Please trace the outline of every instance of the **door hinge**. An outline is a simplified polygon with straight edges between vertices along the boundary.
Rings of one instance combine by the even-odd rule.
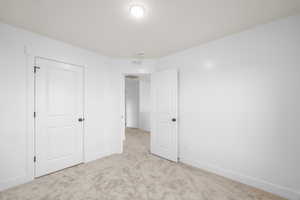
[[[34,73],[35,73],[38,71],[36,70],[41,68],[37,66],[34,66]]]
[[[34,118],[36,118],[36,112],[34,112]]]
[[[34,156],[34,162],[36,162],[36,156]]]

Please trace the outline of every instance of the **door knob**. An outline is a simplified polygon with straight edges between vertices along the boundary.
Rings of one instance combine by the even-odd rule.
[[[176,122],[176,118],[172,118],[172,122]]]
[[[79,122],[83,122],[84,120],[84,118],[79,118],[78,120]]]

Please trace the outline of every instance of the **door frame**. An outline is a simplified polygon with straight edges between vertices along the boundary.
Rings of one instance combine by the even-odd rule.
[[[130,75],[135,76],[146,75],[150,75],[151,77],[152,72],[131,72],[133,73],[127,72],[129,73],[122,73],[121,76],[121,92],[120,96],[121,102],[120,100],[121,108],[120,119],[121,125],[120,123],[121,128],[121,132],[120,137],[121,144],[120,153],[124,152],[123,151],[123,142],[126,138],[125,134],[126,126],[125,122],[126,114],[125,108],[126,106],[126,102],[125,97],[126,99],[125,88],[126,84],[125,83],[126,76]],[[150,119],[151,121],[151,116]]]
[[[58,60],[50,58],[39,56],[35,56],[34,55],[33,60],[34,65],[32,66],[31,67],[31,71],[33,78],[33,113],[37,115],[37,104],[36,85],[37,85],[36,78],[36,74],[34,70],[34,69],[37,65],[37,61],[38,59],[42,59],[58,63],[66,64],[81,68],[82,70],[82,106],[81,104],[82,110],[82,116],[84,119],[86,118],[85,111],[85,66],[71,63]],[[86,158],[85,154],[86,144],[85,146],[86,141],[85,136],[85,120],[82,123],[83,123],[82,127],[82,142],[81,146],[82,150],[81,161],[80,163],[85,163]],[[35,116],[33,116],[33,158],[35,159],[36,158],[37,142],[36,138],[37,132],[37,125]],[[36,171],[36,164],[35,160],[34,159],[33,165],[33,178],[37,178]]]

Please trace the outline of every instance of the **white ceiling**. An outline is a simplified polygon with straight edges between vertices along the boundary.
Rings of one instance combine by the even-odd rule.
[[[104,55],[116,57],[133,57],[140,52],[144,52],[146,58],[161,57],[177,51],[198,45],[234,33],[247,29],[256,25],[268,22],[273,20],[279,18],[300,13],[300,0],[138,0],[134,1],[130,0],[0,0],[0,20],[6,23],[11,24],[84,48],[96,51]],[[130,17],[128,10],[130,4],[138,2],[142,3],[146,9],[146,17],[141,20],[137,20]]]

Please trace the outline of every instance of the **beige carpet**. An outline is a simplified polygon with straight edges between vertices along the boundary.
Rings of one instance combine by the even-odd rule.
[[[280,198],[256,189],[224,178],[198,169],[181,164],[177,164],[151,155],[149,153],[149,134],[135,129],[127,129],[124,153],[120,155],[113,155],[87,164],[81,165],[60,171],[56,173],[37,179],[31,182],[5,191],[0,193],[0,200],[272,200],[279,200]]]

